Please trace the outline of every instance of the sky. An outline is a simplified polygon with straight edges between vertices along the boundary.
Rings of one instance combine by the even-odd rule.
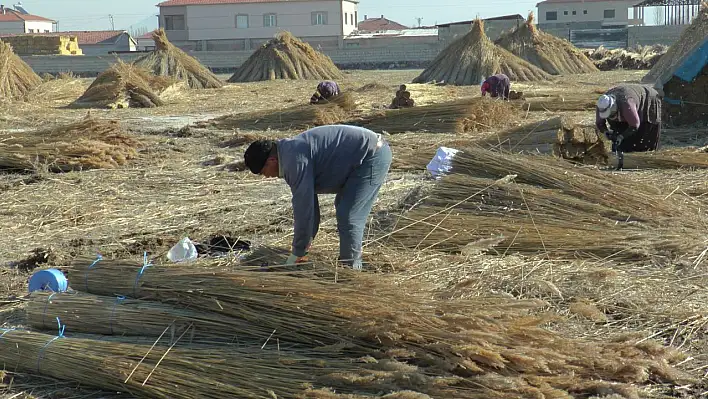
[[[25,0],[21,3],[30,13],[57,20],[59,30],[106,30],[112,27],[109,15],[113,15],[113,25],[116,29],[135,30],[139,28],[153,29],[157,27],[157,18],[158,10],[155,6],[160,0]],[[359,18],[363,20],[364,14],[370,17],[383,15],[387,18],[408,26],[417,26],[419,17],[421,25],[433,25],[441,23],[473,19],[478,16],[484,18],[517,13],[525,16],[530,11],[535,10],[535,5],[539,0],[439,0],[439,2],[428,0],[359,0]],[[5,5],[15,4],[18,0],[4,0]]]

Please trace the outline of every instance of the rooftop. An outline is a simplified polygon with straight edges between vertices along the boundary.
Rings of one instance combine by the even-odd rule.
[[[30,14],[24,14],[18,11],[9,8],[5,8],[0,14],[0,22],[8,22],[31,21],[35,21],[56,22],[56,21],[43,17]]]
[[[625,3],[634,5],[640,1],[638,0],[546,0],[536,4],[536,6],[543,4],[561,4],[584,3],[605,2],[616,3]]]
[[[312,1],[310,0],[167,0],[157,4],[157,7],[185,6],[194,5],[212,5],[231,4],[254,3],[272,3],[302,1]],[[358,0],[344,0],[351,2],[358,3]]]
[[[417,29],[387,30],[376,32],[357,32],[348,36],[343,40],[351,39],[374,38],[399,37],[410,37],[433,36],[438,36],[438,28],[419,28]]]
[[[357,29],[360,31],[369,32],[373,32],[391,30],[401,30],[409,28],[394,21],[387,19],[382,15],[378,18],[368,18],[365,15],[365,19],[357,24]]]

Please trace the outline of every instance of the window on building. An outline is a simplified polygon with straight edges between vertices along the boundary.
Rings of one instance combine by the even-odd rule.
[[[32,29],[28,29],[28,33],[34,33],[34,30]]]
[[[277,25],[277,15],[275,14],[265,14],[263,17],[263,26],[266,27],[276,27]]]
[[[588,14],[588,11],[587,10],[583,10],[583,14],[586,15]]]
[[[578,13],[576,11],[572,11],[572,15],[576,15]]]
[[[567,15],[570,13],[568,11],[564,11],[564,15],[568,16]]]
[[[178,30],[185,30],[185,22],[184,15],[169,15],[164,17],[165,25],[165,30],[171,31]]]
[[[355,25],[358,24],[358,11],[355,11],[354,15]]]
[[[327,25],[327,13],[325,12],[314,12],[310,15],[312,15],[312,25]]]
[[[244,29],[249,27],[249,15],[240,14],[236,16],[236,28],[239,29]]]
[[[558,19],[557,12],[555,11],[550,11],[546,12],[546,20],[551,21],[557,20]]]
[[[50,33],[50,30],[44,30],[44,33]]]
[[[348,23],[348,13],[344,13],[344,25],[347,25]]]
[[[351,21],[351,25],[355,25],[354,16],[354,14],[350,14]]]
[[[609,19],[615,18],[615,10],[613,9],[609,10],[604,10],[604,18]]]

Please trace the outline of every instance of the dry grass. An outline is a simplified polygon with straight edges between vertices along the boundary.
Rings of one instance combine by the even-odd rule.
[[[593,50],[589,50],[585,52],[599,70],[604,71],[608,71],[620,69],[633,70],[643,70],[652,69],[665,56],[666,48],[656,48],[652,46],[646,46],[636,49],[616,49],[608,50],[603,47]]]
[[[534,25],[535,19],[532,11],[526,22],[515,30],[500,37],[495,43],[506,50],[538,67],[552,75],[592,73],[598,70],[595,66],[582,52],[567,41],[541,31]]]
[[[163,28],[153,31],[153,39],[156,45],[156,49],[150,54],[140,58],[133,63],[137,67],[150,71],[155,75],[186,82],[189,87],[197,89],[218,88],[222,87],[223,83],[207,68],[198,61],[170,43]]]
[[[14,53],[11,46],[5,42],[0,42],[0,99],[11,100],[23,99],[26,94],[40,84],[42,80],[23,60]]]
[[[228,81],[232,83],[281,79],[336,80],[342,78],[342,74],[329,57],[315,50],[307,43],[301,41],[288,32],[282,32],[275,38],[266,43],[252,54],[238,69]]]
[[[141,145],[137,139],[123,131],[118,121],[112,120],[101,120],[88,116],[84,120],[56,128],[28,133],[24,132],[15,133],[0,140],[0,169],[26,171],[40,171],[45,170],[57,172],[118,167],[137,157],[137,150]]]
[[[478,19],[473,23],[471,31],[445,48],[421,74],[412,81],[416,83],[425,83],[433,81],[457,85],[479,85],[489,76],[499,73],[504,73],[513,81],[534,81],[550,79],[550,75],[533,65],[496,45],[485,35],[483,21]]]
[[[145,70],[122,62],[118,62],[98,76],[84,94],[70,105],[76,108],[108,108],[113,109],[118,108],[141,107],[148,108],[160,106],[165,103],[159,96],[175,83],[172,78],[156,76]]]

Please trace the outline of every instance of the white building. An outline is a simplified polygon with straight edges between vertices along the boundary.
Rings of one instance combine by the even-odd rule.
[[[0,6],[0,34],[13,34],[36,33],[51,33],[56,31],[56,21],[39,16],[29,14],[13,9],[7,8],[4,6]]]
[[[639,2],[639,0],[546,0],[537,4],[538,10],[538,24],[541,29],[549,29],[567,27],[574,29],[600,29],[610,27],[626,27],[630,25],[639,25],[644,24],[642,20],[631,18],[629,9]]]
[[[253,49],[283,31],[287,31],[316,47],[328,48],[342,47],[343,38],[356,30],[358,19],[358,0],[167,0],[157,5],[160,9],[159,24],[165,29],[170,40],[180,47],[193,50],[223,51]]]

